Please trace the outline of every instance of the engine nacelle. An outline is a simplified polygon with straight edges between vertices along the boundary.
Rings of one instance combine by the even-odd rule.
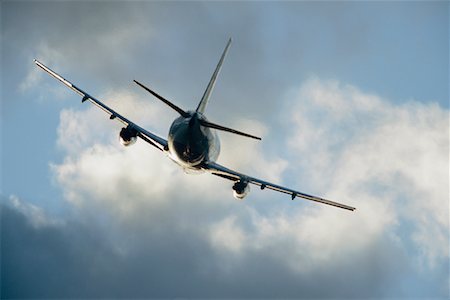
[[[250,187],[248,183],[248,182],[240,180],[234,184],[232,188],[233,190],[233,196],[238,200],[242,200],[247,196],[250,191]]]
[[[127,128],[122,128],[120,132],[119,137],[120,143],[124,146],[129,146],[135,143],[137,139],[137,136],[138,132],[133,128],[129,126],[125,127]]]

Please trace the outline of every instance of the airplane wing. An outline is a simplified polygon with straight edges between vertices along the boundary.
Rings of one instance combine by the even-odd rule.
[[[234,181],[234,182],[241,181],[259,186],[262,190],[266,188],[276,191],[291,195],[291,199],[293,200],[297,197],[321,203],[352,211],[356,208],[347,205],[328,200],[315,196],[310,195],[284,187],[249,176],[240,173],[229,169],[216,163],[212,162],[207,162],[203,167],[204,170],[208,171],[214,175]]]
[[[34,62],[42,69],[71,89],[81,96],[82,96],[82,102],[89,101],[104,111],[108,114],[110,119],[113,120],[113,119],[117,120],[129,128],[136,131],[138,136],[145,141],[162,151],[166,151],[164,150],[167,149],[167,141],[164,139],[148,131],[131,121],[126,118],[104,104],[99,100],[90,95],[79,88],[59,75],[43,64],[35,59]]]

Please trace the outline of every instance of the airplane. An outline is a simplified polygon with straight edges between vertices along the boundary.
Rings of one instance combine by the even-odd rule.
[[[124,125],[119,134],[119,138],[122,145],[129,146],[135,143],[138,137],[164,153],[172,160],[188,172],[208,172],[214,175],[224,178],[233,182],[232,188],[234,197],[239,200],[243,200],[249,193],[251,184],[259,186],[261,190],[269,189],[290,195],[292,201],[297,197],[352,211],[356,209],[350,206],[311,195],[249,176],[230,169],[221,165],[216,162],[220,151],[220,144],[216,130],[228,132],[254,139],[261,140],[259,137],[233,129],[211,122],[205,117],[204,113],[224,60],[232,41],[230,37],[227,43],[208,85],[195,111],[191,110],[186,111],[134,79],[135,83],[177,112],[180,116],[174,120],[170,127],[167,140],[143,128],[120,114],[102,102],[70,82],[34,58],[35,64],[78,94],[82,97],[82,103],[88,101],[108,114],[110,119],[119,121]]]

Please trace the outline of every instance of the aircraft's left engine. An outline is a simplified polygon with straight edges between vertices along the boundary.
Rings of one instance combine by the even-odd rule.
[[[129,126],[125,127],[127,128],[122,128],[120,132],[119,137],[120,143],[124,146],[129,146],[135,143],[137,139],[137,136],[138,132],[133,128]]]
[[[247,195],[250,191],[250,187],[248,184],[248,182],[242,180],[238,180],[233,186],[233,196],[238,200],[243,200]]]

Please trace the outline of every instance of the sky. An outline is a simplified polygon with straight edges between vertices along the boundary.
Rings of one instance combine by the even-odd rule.
[[[174,2],[1,1],[1,178],[0,193],[1,221],[1,298],[152,298],[199,297],[205,298],[390,299],[396,298],[449,299],[449,2]],[[131,82],[136,78],[186,110],[196,107],[229,37],[234,39],[205,113],[210,121],[262,136],[262,142],[220,132],[221,152],[218,162],[238,171],[356,207],[354,213],[254,188],[242,203],[232,198],[231,182],[205,174],[188,175],[143,140],[126,149],[118,143],[119,124],[56,81],[34,65],[34,57],[146,129],[165,137],[176,114]]]

